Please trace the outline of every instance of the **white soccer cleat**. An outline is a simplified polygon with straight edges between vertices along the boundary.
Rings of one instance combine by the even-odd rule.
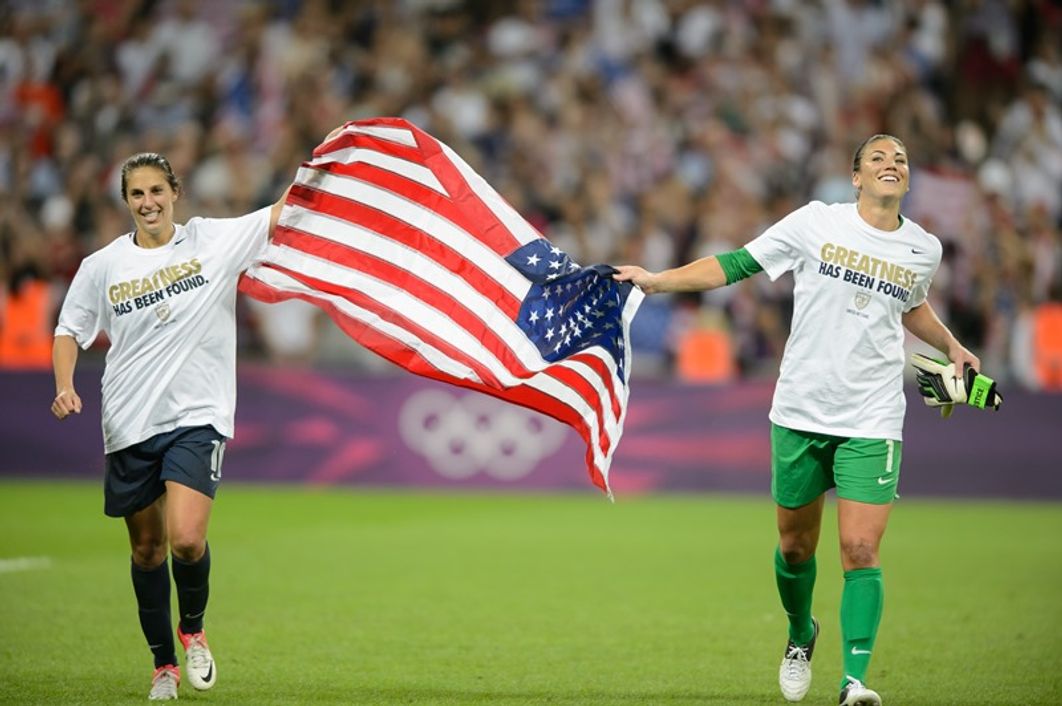
[[[178,699],[178,688],[180,681],[180,672],[179,668],[173,665],[165,665],[155,669],[152,680],[152,686],[148,696],[149,700],[174,700]]]
[[[178,636],[185,650],[185,667],[188,680],[196,690],[207,690],[215,686],[217,674],[216,666],[203,631],[191,634],[184,634],[178,626]]]
[[[839,706],[882,706],[882,701],[879,695],[874,691],[868,688],[857,680],[850,680],[841,691],[839,701]]]
[[[814,631],[812,639],[807,645],[799,646],[789,640],[779,670],[779,684],[783,697],[790,702],[797,702],[803,699],[809,690],[812,679],[811,661],[816,640],[819,633],[819,623],[813,618]]]

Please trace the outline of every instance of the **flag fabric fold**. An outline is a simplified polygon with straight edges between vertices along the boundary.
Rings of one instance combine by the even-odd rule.
[[[631,360],[628,328],[644,296],[638,288],[611,280],[612,269],[604,265],[580,266],[536,231],[449,147],[401,118],[379,118],[348,123],[319,146],[298,171],[267,253],[242,276],[239,289],[252,297],[269,303],[298,297],[323,309],[353,340],[412,373],[482,392],[539,411],[573,427],[587,443],[586,461],[592,482],[611,495],[608,471],[624,425]]]

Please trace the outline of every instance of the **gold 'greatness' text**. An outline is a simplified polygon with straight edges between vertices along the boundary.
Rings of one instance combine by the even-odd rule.
[[[916,273],[908,268],[831,243],[827,243],[822,246],[820,254],[823,262],[842,266],[869,276],[878,278],[909,289],[916,282]]]
[[[201,272],[202,268],[201,264],[197,258],[193,258],[189,261],[161,268],[150,276],[117,283],[109,286],[108,293],[109,301],[113,304],[117,304],[130,298],[137,297],[157,290]]]

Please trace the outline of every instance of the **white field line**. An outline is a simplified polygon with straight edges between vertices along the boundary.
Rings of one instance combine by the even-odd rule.
[[[52,562],[49,557],[15,557],[13,558],[0,558],[0,574],[13,573],[22,571],[41,570],[51,568]]]

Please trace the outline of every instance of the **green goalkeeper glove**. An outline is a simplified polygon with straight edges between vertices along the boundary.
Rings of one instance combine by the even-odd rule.
[[[961,377],[955,378],[955,364],[928,357],[915,352],[910,359],[916,371],[916,378],[924,401],[927,406],[940,408],[941,416],[945,418],[950,416],[956,404],[965,404],[982,409],[990,407],[998,411],[1003,400],[997,390],[995,381],[988,377],[979,373],[971,366],[967,364]]]

